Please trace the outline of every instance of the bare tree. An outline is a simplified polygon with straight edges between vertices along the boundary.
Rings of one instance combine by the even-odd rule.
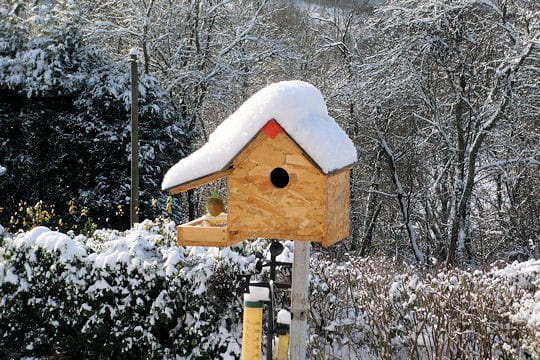
[[[539,49],[538,6],[527,2],[454,0],[449,1],[400,0],[393,3],[377,12],[371,35],[375,50],[359,69],[366,78],[362,88],[369,97],[366,109],[375,108],[382,109],[381,115],[399,112],[396,118],[410,126],[418,126],[417,138],[425,154],[426,174],[418,178],[417,191],[444,189],[442,193],[426,194],[425,216],[439,223],[429,231],[437,236],[446,231],[447,244],[446,259],[449,264],[456,264],[457,256],[472,259],[470,239],[471,216],[477,209],[473,201],[481,173],[492,167],[507,167],[513,164],[536,164],[537,150],[521,148],[514,158],[504,160],[494,148],[511,149],[516,142],[500,142],[504,129],[518,109],[538,118],[538,98],[531,90],[538,92]],[[525,88],[529,90],[524,99],[516,100],[517,91]]]
[[[144,71],[156,74],[168,89],[169,95],[174,101],[179,119],[186,122],[188,131],[198,133],[201,142],[206,142],[209,132],[239,104],[243,101],[253,83],[260,83],[258,77],[277,59],[288,58],[289,54],[282,41],[275,35],[276,29],[268,20],[279,9],[268,0],[254,1],[238,0],[108,0],[96,6],[94,2],[80,2],[88,27],[87,36],[95,42],[99,42],[108,49],[123,57],[128,48],[135,46],[142,49]],[[197,194],[190,190],[187,194],[188,218],[195,218],[197,210]]]

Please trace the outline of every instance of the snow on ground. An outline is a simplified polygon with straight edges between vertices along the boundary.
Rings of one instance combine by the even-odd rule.
[[[162,189],[168,189],[201,177],[223,170],[251,139],[252,140],[265,124],[272,119],[276,120],[281,126],[320,167],[325,174],[343,168],[356,162],[357,156],[355,146],[346,134],[329,114],[321,92],[310,84],[299,81],[283,81],[268,86],[259,91],[250,98],[235,112],[220,124],[210,136],[208,142],[198,150],[175,165],[166,173],[162,185]]]

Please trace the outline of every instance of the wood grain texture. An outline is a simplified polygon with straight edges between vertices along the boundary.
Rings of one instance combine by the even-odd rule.
[[[327,208],[326,212],[327,232],[323,240],[322,245],[325,247],[329,246],[345,238],[349,235],[349,213],[350,191],[350,169],[346,169],[327,177]]]
[[[179,246],[199,246],[212,247],[210,246],[224,247],[232,245],[237,242],[243,240],[243,239],[233,242],[229,235],[228,226],[200,226],[200,224],[208,218],[202,217],[190,222],[177,226],[177,242]],[[227,214],[222,214],[215,218],[220,222],[227,222]]]
[[[248,239],[262,238],[286,240],[294,240],[314,242],[320,242],[322,243],[324,239],[324,235],[305,235],[291,234],[275,233],[270,230],[265,233],[261,231],[254,232],[244,231],[230,231],[229,235],[231,239],[231,242],[236,243]]]
[[[227,176],[232,173],[233,169],[232,168],[225,170],[214,173],[204,177],[199,178],[189,182],[175,187],[170,189],[169,190],[171,194],[177,194],[191,189],[220,179]]]
[[[295,239],[309,241],[316,241],[325,235],[326,190],[326,177],[285,133],[280,133],[273,140],[261,131],[252,142],[233,160],[234,171],[228,178],[228,193],[229,227],[230,231],[242,233],[247,237],[265,237],[281,239]],[[289,184],[283,188],[278,188],[271,183],[270,176],[272,170],[279,167],[285,169],[289,175]]]

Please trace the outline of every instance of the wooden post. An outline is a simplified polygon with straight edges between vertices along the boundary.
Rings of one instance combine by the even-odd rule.
[[[310,242],[304,241],[294,241],[294,251],[292,280],[291,311],[292,315],[290,333],[290,360],[306,360],[307,336],[308,296],[309,292]]]
[[[137,50],[132,48],[130,52],[131,62],[131,186],[130,209],[130,227],[133,227],[134,223],[138,223],[139,199],[139,171],[138,126],[138,114],[139,110],[138,103],[138,80],[137,57]]]

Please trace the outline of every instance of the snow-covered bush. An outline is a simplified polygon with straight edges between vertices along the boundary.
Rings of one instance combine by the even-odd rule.
[[[400,265],[387,258],[351,258],[340,264],[322,260],[312,260],[312,267],[316,275],[312,284],[311,325],[313,333],[310,344],[313,359],[413,359],[450,359],[454,358],[481,359],[530,359],[540,357],[540,286],[540,259],[499,267],[495,266],[484,271],[470,271],[455,269],[420,269],[414,266]]]
[[[0,247],[0,346],[4,354],[50,355],[56,351],[80,358],[125,358],[232,359],[238,357],[241,328],[241,300],[234,290],[238,273],[252,271],[254,245],[245,244],[223,249],[182,248],[172,245],[174,238],[174,223],[157,224],[145,221],[126,233],[98,230],[91,239],[81,235],[73,237],[42,227],[4,239]]]
[[[13,236],[7,233],[0,236],[0,354],[42,356],[58,352],[78,358],[217,359],[238,359],[240,355],[242,300],[235,290],[238,274],[255,272],[255,253],[260,252],[269,244],[265,241],[244,242],[231,248],[182,248],[175,245],[174,224],[166,221],[145,221],[129,231],[96,230],[92,237],[68,235],[41,227]],[[532,359],[540,357],[540,259],[472,271],[445,268],[427,269],[398,264],[387,258],[348,258],[339,264],[314,255],[311,265],[310,322],[309,359],[511,359]],[[285,242],[284,262],[291,259],[291,242]]]

